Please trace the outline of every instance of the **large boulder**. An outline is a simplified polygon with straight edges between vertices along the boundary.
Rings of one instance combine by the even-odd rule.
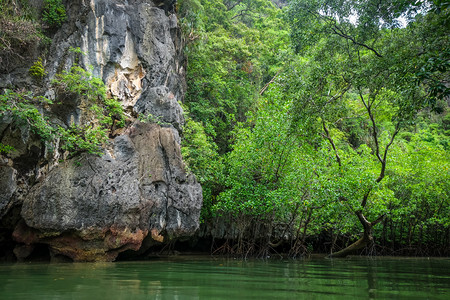
[[[14,236],[16,240],[27,245],[42,243],[48,244],[53,253],[67,256],[77,261],[112,260],[120,252],[130,249],[139,250],[143,240],[147,235],[157,242],[162,242],[166,239],[192,235],[197,229],[202,200],[201,186],[192,177],[186,174],[181,157],[179,145],[175,139],[176,131],[155,124],[135,123],[125,134],[115,138],[113,146],[101,157],[86,155],[68,162],[49,173],[42,182],[34,186],[24,201],[21,215],[25,223],[17,227]]]

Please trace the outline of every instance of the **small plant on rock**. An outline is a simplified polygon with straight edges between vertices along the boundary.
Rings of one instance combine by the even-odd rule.
[[[69,95],[80,98],[89,105],[90,118],[84,125],[77,125],[73,124],[67,129],[60,129],[59,132],[62,138],[62,149],[74,154],[85,151],[96,154],[101,154],[101,145],[107,141],[108,137],[108,131],[114,128],[125,126],[125,118],[123,108],[116,98],[108,98],[106,86],[100,78],[93,76],[91,69],[87,70],[76,64],[68,71],[64,71],[57,76],[53,83],[60,90]],[[78,48],[71,48],[70,51],[76,54],[86,55]]]
[[[117,127],[121,128],[125,126],[125,117],[123,108],[121,104],[117,99],[118,98],[107,98],[104,102],[106,106],[106,114],[114,121],[112,122],[116,121],[115,124]]]
[[[0,154],[8,154],[15,150],[12,146],[1,143],[0,144]]]
[[[43,65],[42,58],[40,58],[35,62],[33,64],[29,69],[29,73],[34,79],[38,80],[41,80],[46,74],[45,70]]]

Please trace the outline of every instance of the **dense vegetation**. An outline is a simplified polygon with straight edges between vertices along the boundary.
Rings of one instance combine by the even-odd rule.
[[[294,257],[316,251],[328,252],[335,256],[344,256],[350,253],[379,254],[449,255],[450,233],[450,147],[449,78],[450,58],[449,1],[375,0],[293,0],[289,1],[249,0],[177,0],[177,11],[186,41],[188,91],[183,104],[186,115],[182,151],[184,159],[203,187],[204,200],[202,223],[209,228],[227,226],[228,233],[214,245],[213,251],[241,255],[267,256],[272,252],[287,252]],[[125,126],[122,107],[116,100],[108,97],[104,83],[87,69],[76,64],[69,70],[61,71],[52,82],[45,82],[57,92],[54,100],[46,99],[37,87],[46,79],[45,56],[51,36],[67,19],[62,0],[44,0],[42,15],[35,15],[22,0],[0,0],[0,72],[7,72],[19,61],[31,59],[29,73],[35,84],[25,88],[11,87],[0,92],[0,117],[13,121],[13,126],[28,128],[50,149],[57,147],[73,156],[86,151],[97,155],[115,128]],[[92,107],[80,125],[51,122],[49,112],[57,114],[70,100]],[[0,154],[7,155],[15,150],[13,146],[0,143]],[[79,58],[84,54],[78,49],[71,49],[70,55]],[[139,119],[151,122],[159,122],[150,115]],[[30,55],[41,52],[41,58]]]
[[[11,69],[25,61],[35,59],[36,53],[40,56],[32,63],[28,73],[32,79],[34,84],[18,86],[11,86],[0,92],[0,120],[11,123],[14,128],[29,131],[37,136],[49,151],[54,151],[59,149],[68,153],[69,157],[84,152],[99,154],[113,129],[125,126],[125,120],[122,107],[116,99],[108,97],[105,85],[101,79],[94,77],[90,71],[77,64],[81,57],[85,54],[78,48],[71,48],[68,54],[74,57],[75,63],[70,70],[60,72],[50,84],[56,92],[56,99],[49,99],[43,96],[39,87],[47,74],[43,60],[48,51],[48,47],[51,42],[52,31],[58,29],[66,19],[66,12],[61,0],[44,0],[41,16],[31,8],[27,0],[0,0],[0,71],[7,73]],[[90,106],[90,110],[82,124],[69,123],[63,124],[50,120],[52,113],[56,114],[72,101]],[[13,146],[0,143],[0,153],[7,154],[15,150]]]
[[[197,176],[204,188],[203,223],[211,225],[219,220],[232,226],[237,233],[234,238],[217,245],[215,250],[244,255],[266,255],[272,251],[288,251],[293,257],[315,251],[327,251],[339,256],[355,253],[439,255],[447,254],[450,241],[450,128],[448,72],[450,62],[448,1],[354,1],[346,0],[324,1],[278,1],[279,7],[268,1],[180,0],[178,9],[187,39],[188,73],[188,92],[185,103],[188,112],[188,121],[185,128],[183,153],[191,169]]]
[[[64,151],[71,157],[82,152],[88,152],[94,154],[102,154],[101,149],[107,140],[112,128],[123,127],[125,122],[122,105],[115,99],[107,97],[106,88],[102,80],[93,76],[90,72],[75,64],[70,70],[57,74],[57,78],[53,80],[52,84],[58,93],[56,102],[38,94],[33,90],[24,89],[17,91],[6,89],[0,95],[0,118],[12,121],[13,126],[27,130],[37,135],[46,146],[47,150],[54,151],[58,148]],[[73,123],[63,125],[50,121],[48,114],[49,110],[55,113],[64,108],[67,103],[74,100],[90,107],[90,113],[86,115],[84,122],[80,124]],[[39,59],[30,69],[30,74],[34,77],[42,77],[44,72],[41,61]],[[14,151],[14,147],[0,143],[0,152],[7,153]],[[71,50],[75,52],[80,52],[79,48]]]

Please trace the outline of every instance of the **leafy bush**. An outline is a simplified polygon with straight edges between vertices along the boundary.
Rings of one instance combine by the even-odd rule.
[[[146,115],[145,114],[141,114],[138,116],[138,120],[141,122],[146,123],[155,123],[162,126],[162,125],[166,125],[168,124],[162,121],[160,116],[154,116],[154,115],[150,113]]]
[[[211,216],[211,210],[215,199],[215,195],[222,189],[223,177],[223,161],[218,153],[218,147],[206,133],[202,124],[189,117],[188,108],[182,107],[185,112],[186,122],[183,128],[183,134],[181,151],[183,159],[187,166],[188,170],[194,174],[202,186],[203,192],[203,203],[201,217],[201,221],[204,221]]]
[[[61,149],[69,151],[72,156],[83,151],[95,154],[101,154],[101,145],[105,143],[108,138],[108,132],[113,125],[120,127],[125,125],[125,117],[122,107],[118,101],[107,97],[106,88],[102,80],[93,76],[90,72],[75,64],[69,71],[64,71],[52,82],[61,92],[70,97],[78,97],[89,104],[89,110],[90,114],[86,123],[82,125],[73,124],[67,128],[52,124],[44,114],[45,107],[54,103],[42,96],[34,96],[32,92],[15,92],[7,89],[0,97],[0,117],[5,116],[10,117],[20,126],[27,126],[35,133],[40,136],[42,140],[48,144],[55,140],[60,140]],[[41,78],[45,73],[41,58],[30,67],[30,75]],[[6,153],[11,151],[8,145],[2,145],[1,152]]]
[[[104,102],[106,106],[106,112],[107,116],[111,118],[112,121],[116,120],[117,121],[115,125],[118,127],[124,127],[125,125],[125,117],[122,105],[120,103],[117,99],[118,98],[106,98]]]
[[[90,110],[93,114],[89,124],[79,126],[73,125],[67,129],[60,128],[58,131],[64,141],[62,148],[69,151],[74,154],[80,152],[86,151],[90,153],[100,154],[99,148],[108,138],[108,130],[113,126],[114,120],[119,121],[115,124],[122,128],[125,124],[125,118],[122,106],[117,100],[108,98],[106,91],[106,87],[101,79],[93,76],[91,72],[84,69],[78,65],[74,65],[69,71],[62,71],[52,83],[65,93],[73,94],[80,97],[90,104]],[[75,50],[74,52],[82,53]]]
[[[2,143],[0,143],[0,154],[4,153],[7,154],[15,150],[14,147],[10,146],[11,145],[6,145]]]
[[[42,41],[47,39],[41,34],[39,24],[35,21],[20,18],[20,16],[9,16],[0,12],[0,70],[8,70],[8,68],[15,65],[18,60],[22,60],[32,53],[32,49]]]
[[[58,134],[60,135],[62,143],[61,148],[70,152],[72,155],[83,152],[87,152],[93,154],[101,155],[100,147],[108,138],[106,129],[99,126],[81,125],[77,125],[73,124],[67,129],[60,127],[58,129]]]
[[[189,37],[189,40],[194,40],[200,36],[201,32],[204,28],[204,21],[205,17],[204,13],[204,9],[200,0],[178,0],[177,3],[177,14],[180,20],[181,25],[182,29],[187,37]]]
[[[32,132],[37,134],[45,141],[49,141],[54,138],[54,129],[50,124],[48,120],[38,109],[38,107],[44,104],[51,104],[51,101],[43,97],[36,97],[30,92],[14,92],[10,90],[6,90],[4,94],[0,95],[0,117],[6,115],[10,116],[20,125],[29,126]]]
[[[42,58],[39,58],[30,68],[29,70],[29,74],[34,78],[38,80],[42,79],[45,75],[46,73],[43,65]]]
[[[90,100],[95,102],[100,101],[104,101],[107,97],[106,88],[103,82],[100,78],[94,77],[90,71],[88,71],[77,65],[75,65],[68,71],[64,71],[57,75],[57,79],[53,80],[53,83],[66,92],[77,94]]]
[[[62,0],[44,0],[44,4],[42,16],[42,20],[51,28],[56,28],[61,26],[64,21],[66,21],[67,17],[65,8],[63,4],[62,5]]]

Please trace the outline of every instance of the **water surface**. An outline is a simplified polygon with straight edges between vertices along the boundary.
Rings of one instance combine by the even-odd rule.
[[[313,260],[249,260],[219,259],[192,257],[181,257],[168,260],[154,260],[138,262],[39,264],[22,263],[7,265],[0,265],[0,299],[238,299],[450,299],[450,259],[404,259],[382,258],[371,259],[359,258],[332,260],[321,259]]]

